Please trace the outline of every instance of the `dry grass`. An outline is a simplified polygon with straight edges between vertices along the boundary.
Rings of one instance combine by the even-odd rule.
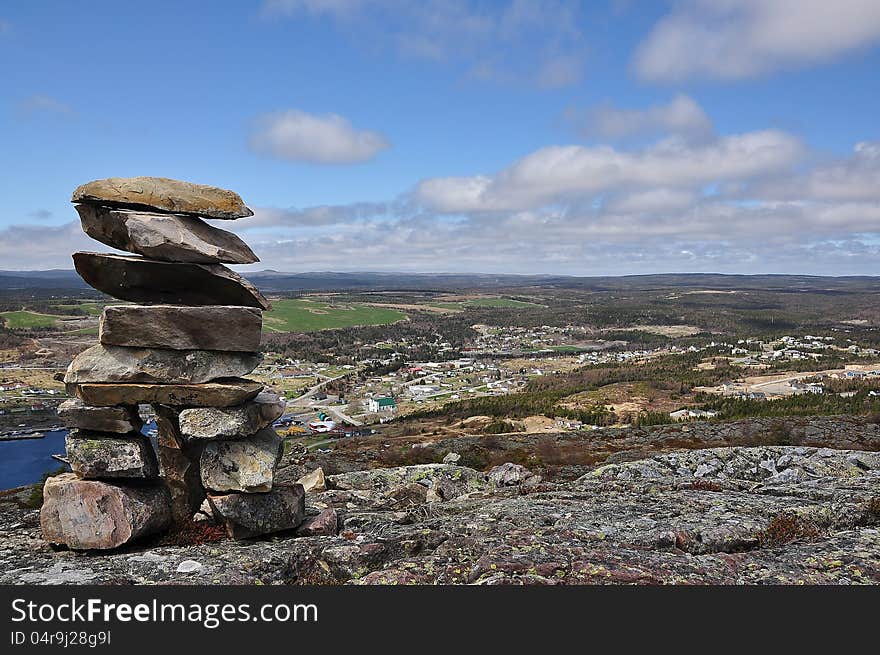
[[[758,534],[759,541],[763,547],[774,547],[783,545],[798,539],[811,539],[820,535],[820,531],[817,525],[810,521],[790,512],[784,512],[773,517],[765,529]]]

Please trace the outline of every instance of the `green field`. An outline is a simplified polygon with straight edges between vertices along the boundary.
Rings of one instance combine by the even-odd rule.
[[[264,330],[276,332],[309,332],[337,328],[390,324],[407,318],[406,314],[392,309],[354,304],[332,305],[321,302],[299,299],[273,300],[273,309],[263,316]]]
[[[85,328],[79,329],[71,332],[65,333],[72,335],[98,335],[99,331],[98,327],[92,327],[90,328]]]
[[[88,316],[100,316],[103,310],[103,305],[95,302],[83,302],[85,303],[69,304],[61,304],[56,306],[66,309],[72,309],[77,308],[83,310]]]
[[[0,313],[0,319],[3,320],[5,327],[12,329],[28,329],[35,328],[52,327],[56,326],[56,322],[60,317],[56,316],[25,311],[12,311]]]

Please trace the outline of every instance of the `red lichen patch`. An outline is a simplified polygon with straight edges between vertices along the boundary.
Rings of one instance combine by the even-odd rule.
[[[772,518],[765,529],[756,535],[762,546],[767,547],[779,546],[801,538],[814,538],[820,535],[820,529],[811,522],[791,513],[781,513]]]
[[[719,492],[724,489],[721,485],[714,481],[706,479],[699,479],[689,482],[681,486],[681,489],[692,490]]]
[[[161,538],[158,545],[179,546],[196,545],[226,540],[228,536],[223,526],[210,523],[206,522],[191,522],[175,526]]]

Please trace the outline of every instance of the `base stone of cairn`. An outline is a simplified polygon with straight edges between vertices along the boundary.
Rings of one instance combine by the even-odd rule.
[[[87,283],[113,297],[140,305],[106,306],[100,320],[98,344],[75,357],[64,378],[70,398],[59,407],[59,414],[70,432],[65,444],[72,471],[46,481],[40,522],[45,540],[77,549],[112,549],[172,526],[188,524],[207,497],[215,517],[220,518],[233,538],[244,538],[297,528],[304,520],[304,490],[301,484],[275,485],[274,474],[282,452],[282,441],[271,426],[285,409],[285,400],[245,377],[260,364],[261,311],[272,306],[252,284],[222,264],[259,261],[246,244],[235,235],[205,223],[203,218],[232,220],[253,215],[236,193],[222,189],[161,178],[113,178],[82,185],[73,195],[84,231],[100,242],[135,255],[75,252],[74,267]],[[141,433],[140,404],[150,404],[157,416],[158,440],[157,449]]]
[[[51,477],[46,481],[43,492],[44,503],[39,516],[44,539],[50,543],[61,544],[77,549],[112,549],[123,545],[135,539],[167,528],[171,520],[168,491],[160,485],[140,486],[79,479],[76,474],[70,473]]]

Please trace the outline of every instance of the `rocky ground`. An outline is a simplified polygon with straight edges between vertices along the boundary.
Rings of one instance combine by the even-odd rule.
[[[232,541],[202,527],[201,543],[172,546],[167,538],[144,542],[107,555],[52,550],[40,537],[38,511],[26,507],[30,488],[6,493],[0,500],[0,584],[340,584],[468,584],[674,584],[880,584],[880,453],[797,446],[715,448],[669,452],[640,460],[600,465],[574,480],[547,483],[517,464],[504,464],[485,473],[453,463],[454,455],[439,463],[349,472],[327,477],[327,489],[306,494],[312,532],[331,531],[335,512],[339,535],[305,536],[287,533],[257,540]]]

